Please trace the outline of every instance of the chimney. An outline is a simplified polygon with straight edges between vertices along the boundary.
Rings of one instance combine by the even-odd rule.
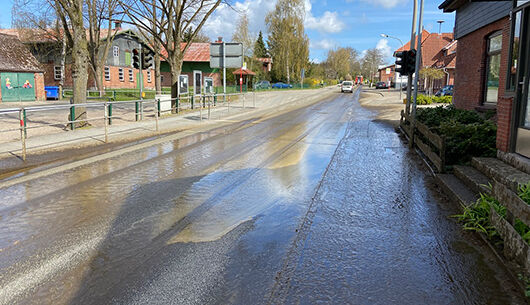
[[[219,36],[216,42],[216,43],[220,43],[223,42],[223,37],[221,37]]]
[[[121,21],[115,21],[114,24],[115,27],[113,28],[116,30],[121,30]]]

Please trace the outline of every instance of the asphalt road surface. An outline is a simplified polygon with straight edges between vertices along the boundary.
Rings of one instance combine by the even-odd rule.
[[[265,117],[112,157],[105,160],[62,171],[0,189],[0,304],[444,304],[523,304],[506,273],[472,234],[465,234],[450,216],[458,211],[439,194],[415,153],[410,152],[390,125],[374,120],[375,113],[358,106],[359,92],[352,94],[336,94],[333,98],[272,117]]]

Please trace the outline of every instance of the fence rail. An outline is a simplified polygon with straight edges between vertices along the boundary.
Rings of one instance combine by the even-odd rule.
[[[434,166],[438,172],[445,172],[445,157],[446,147],[444,138],[434,133],[425,125],[417,120],[413,120],[411,116],[402,110],[401,112],[400,127],[407,136],[410,141],[425,155]]]
[[[230,94],[218,94],[181,96],[177,98],[164,98],[144,100],[120,101],[114,101],[110,98],[81,104],[72,104],[33,106],[17,108],[0,109],[0,118],[11,119],[14,126],[18,126],[0,130],[0,134],[20,131],[20,140],[22,148],[22,159],[26,160],[27,149],[26,144],[28,136],[28,130],[52,126],[71,130],[88,125],[92,122],[102,121],[104,126],[104,142],[108,142],[109,127],[113,124],[113,120],[120,119],[126,121],[131,119],[125,117],[129,114],[134,113],[134,121],[141,121],[148,117],[154,117],[156,133],[159,131],[159,119],[162,114],[178,114],[190,110],[198,110],[200,121],[204,119],[203,110],[207,112],[206,119],[211,119],[211,112],[212,108],[226,107],[227,112],[230,113],[230,104],[240,98],[244,109],[247,97],[245,93],[232,93]],[[68,119],[53,121],[37,118],[30,120],[29,118],[38,114],[48,116],[46,112],[56,112],[65,111],[68,115]],[[84,115],[91,109],[98,112],[88,116]],[[255,106],[255,96],[251,95],[254,108]],[[123,110],[118,115],[115,110]],[[16,125],[13,120],[19,120]]]

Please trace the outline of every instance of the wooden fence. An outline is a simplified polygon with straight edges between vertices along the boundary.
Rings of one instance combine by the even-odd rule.
[[[402,110],[401,112],[400,127],[409,139],[429,160],[434,166],[439,173],[444,172],[445,168],[445,139],[442,137],[430,131],[428,127],[421,122],[415,121],[413,126],[411,116],[407,114]],[[422,140],[426,138],[429,143],[426,143]],[[434,151],[432,147],[436,148],[437,152]]]

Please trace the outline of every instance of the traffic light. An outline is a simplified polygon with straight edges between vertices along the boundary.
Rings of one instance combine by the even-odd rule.
[[[140,54],[138,50],[139,49],[133,49],[133,67],[137,69],[141,68],[140,67]]]
[[[154,54],[153,52],[149,50],[149,51],[143,53],[142,56],[142,68],[144,69],[148,69],[152,67],[153,65],[153,58]]]
[[[395,53],[396,58],[395,65],[395,71],[401,74],[402,75],[408,75],[407,70],[407,60],[408,56],[407,56],[409,51],[399,51]]]
[[[408,51],[406,63],[406,69],[408,73],[407,75],[412,75],[415,73],[416,65],[416,50],[414,49]]]
[[[396,67],[395,71],[405,76],[414,74],[415,70],[416,56],[416,50],[413,49],[411,50],[400,51],[395,53],[396,59]]]

